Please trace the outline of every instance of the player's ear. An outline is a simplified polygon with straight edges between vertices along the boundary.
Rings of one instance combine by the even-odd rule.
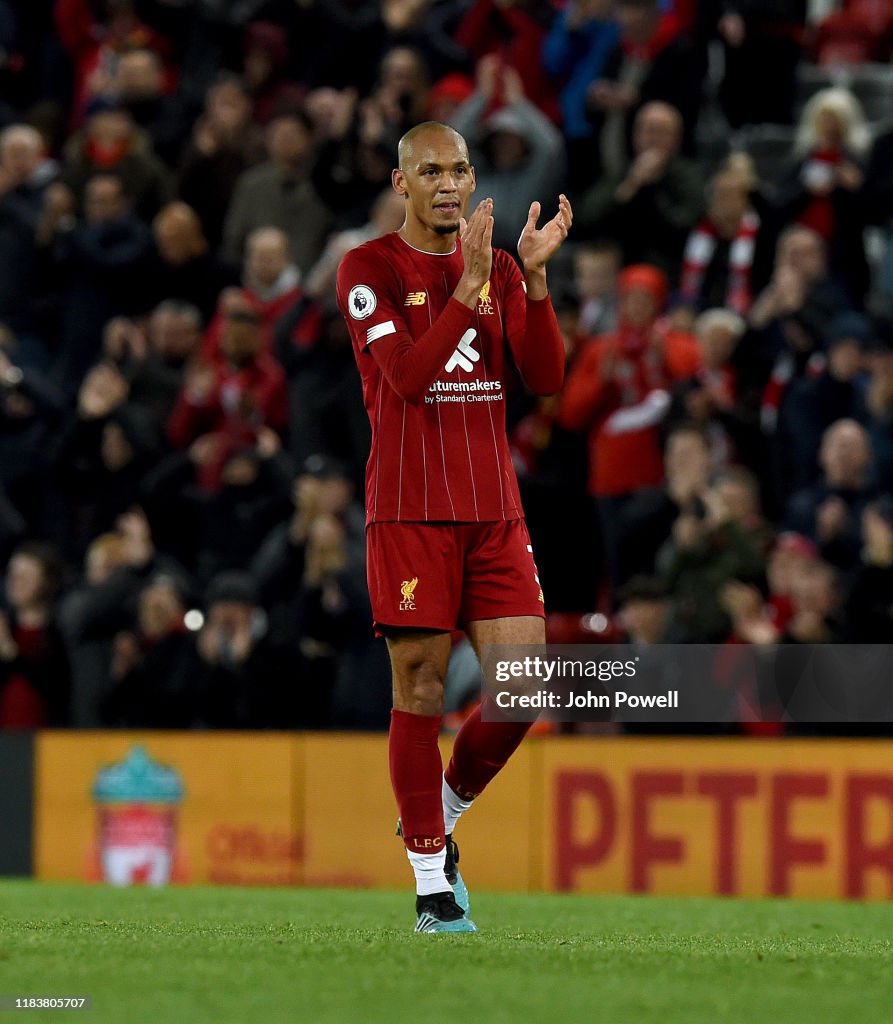
[[[470,191],[473,192],[476,190],[476,179],[475,170],[473,166],[469,166],[469,170],[471,179],[471,187]]]
[[[407,193],[404,173],[401,168],[392,169],[392,185],[397,194],[405,197]]]

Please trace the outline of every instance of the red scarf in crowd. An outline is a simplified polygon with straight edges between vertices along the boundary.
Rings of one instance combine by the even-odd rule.
[[[729,252],[729,274],[725,306],[743,316],[748,312],[752,299],[752,270],[756,245],[756,238],[761,223],[757,212],[747,208],[732,241]],[[717,243],[716,227],[709,218],[704,218],[689,235],[684,254],[680,290],[684,299],[693,303],[697,303],[705,274],[713,258]]]

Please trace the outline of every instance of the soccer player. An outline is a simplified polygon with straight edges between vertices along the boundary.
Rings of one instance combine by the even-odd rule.
[[[338,272],[337,297],[350,331],[373,439],[366,473],[367,569],[375,628],[387,641],[393,676],[393,707],[389,740],[390,775],[400,814],[400,830],[416,880],[417,932],[472,932],[467,892],[456,867],[458,852],[452,838],[456,822],[519,746],[530,724],[497,719],[495,705],[474,711],[460,729],[444,774],[438,744],[452,631],[462,626],[479,655],[483,644],[543,644],[545,640],[543,600],[505,432],[505,364],[507,348],[528,388],[541,396],[557,392],[563,380],[564,349],[547,288],[546,263],[562,245],[572,223],[571,205],[562,194],[557,214],[539,229],[540,203],[532,203],[517,245],[524,275],[506,251],[491,249],[494,214],[492,199],[483,199],[465,223],[464,214],[476,184],[465,141],[452,127],[428,121],[411,129],[400,141],[392,185],[405,202],[405,220],[401,229],[359,246],[344,257]]]

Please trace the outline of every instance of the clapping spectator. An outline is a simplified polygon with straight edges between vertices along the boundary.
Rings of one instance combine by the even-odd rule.
[[[263,131],[251,121],[251,100],[239,79],[230,74],[223,74],[207,89],[204,111],[197,121],[180,168],[178,196],[199,215],[204,234],[213,249],[221,243],[224,222],[237,181],[246,169],[261,163],[266,157]]]
[[[846,89],[835,87],[819,91],[807,104],[801,116],[795,149],[796,161],[779,185],[776,200],[782,220],[801,224],[815,231],[827,244],[829,271],[845,289],[851,301],[858,304],[864,300],[869,285],[869,275],[863,239],[865,221],[860,191],[865,179],[864,169],[871,138],[860,105],[854,96]]]
[[[556,14],[554,6],[546,0],[474,0],[465,13],[454,36],[476,62],[487,56],[497,56],[522,77],[524,94],[551,120],[557,121],[559,117],[557,89],[546,73],[541,56],[546,35]]]
[[[703,187],[697,166],[680,154],[683,124],[679,111],[665,102],[653,101],[641,107],[635,117],[633,137],[633,159],[618,170],[609,172],[584,195],[579,214],[580,224],[589,237],[609,237],[621,247],[624,263],[647,262],[659,267],[674,281],[678,278],[685,239],[701,213]]]
[[[277,634],[259,603],[255,583],[247,573],[231,571],[219,574],[210,583],[205,596],[206,620],[198,639],[198,651],[203,663],[201,676],[202,696],[200,719],[205,726],[223,728],[286,729],[320,724],[325,718],[319,707],[325,708],[328,695],[315,692],[301,672],[296,648],[288,634]]]
[[[272,356],[266,353],[260,318],[251,307],[242,300],[234,303],[224,315],[220,339],[219,357],[212,362],[201,358],[187,372],[183,388],[168,425],[168,437],[177,448],[185,449],[200,436],[213,432],[222,433],[232,439],[253,438],[261,426],[283,431],[287,422],[285,374]]]
[[[120,371],[108,363],[100,363],[87,374],[79,391],[76,411],[62,427],[53,447],[53,461],[57,483],[71,510],[69,525],[71,547],[79,556],[95,536],[112,528],[117,519],[139,499],[141,483],[146,472],[156,462],[161,450],[160,427],[142,407],[127,403],[129,386]]]

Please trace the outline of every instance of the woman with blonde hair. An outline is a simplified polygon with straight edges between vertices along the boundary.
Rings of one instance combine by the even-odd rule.
[[[831,87],[817,92],[805,106],[799,121],[794,151],[795,162],[779,186],[777,199],[783,223],[799,223],[817,232],[827,242],[831,274],[839,280],[853,304],[862,305],[868,288],[869,272],[863,243],[864,216],[860,196],[864,175],[864,162],[870,146],[870,135],[861,106],[855,96],[843,87]]]

